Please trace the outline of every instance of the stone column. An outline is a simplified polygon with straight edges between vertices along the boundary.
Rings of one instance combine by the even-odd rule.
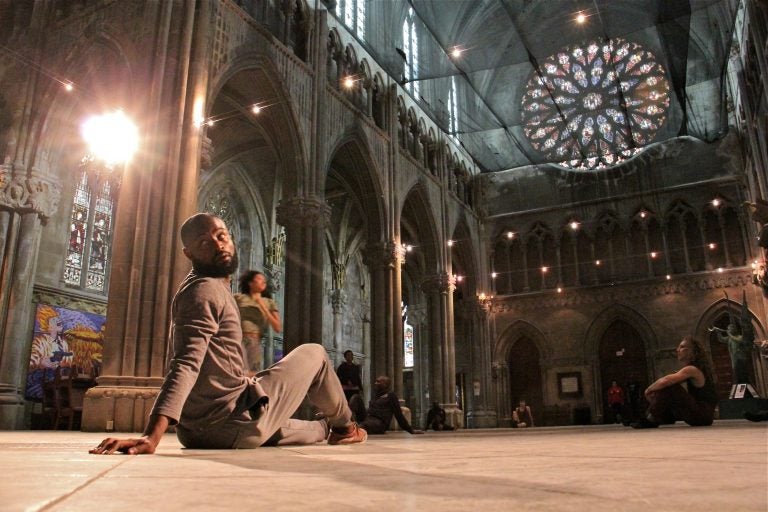
[[[509,393],[510,388],[509,379],[509,371],[506,362],[502,361],[494,361],[492,364],[492,377],[494,384],[496,401],[497,423],[497,427],[511,427],[511,407]]]
[[[285,288],[292,291],[285,296],[285,310],[284,317],[289,320],[284,323],[284,353],[286,354],[301,344],[310,342],[321,343],[323,320],[322,316],[324,253],[324,231],[330,221],[331,210],[326,203],[316,196],[296,197],[281,201],[277,209],[277,221],[286,229],[286,243]]]
[[[33,315],[32,292],[41,233],[41,223],[56,212],[61,197],[61,185],[55,178],[35,174],[8,163],[0,167],[0,430],[23,428],[24,410],[23,392],[25,384],[24,379],[28,365],[31,328],[29,322]]]
[[[167,342],[171,318],[170,303],[178,285],[190,268],[190,263],[183,254],[179,234],[180,225],[197,210],[198,178],[203,134],[197,123],[205,111],[205,100],[208,87],[209,37],[212,20],[209,2],[187,3],[176,16],[171,4],[160,6],[155,63],[143,78],[148,85],[142,113],[146,130],[141,136],[146,145],[125,171],[116,212],[109,295],[109,306],[103,354],[103,370],[96,387],[88,390],[84,402],[82,430],[97,431],[111,428],[126,432],[142,431],[164,376],[168,354]]]
[[[402,395],[403,340],[402,325],[400,271],[403,260],[403,250],[399,244],[390,241],[379,245],[370,245],[365,249],[364,262],[368,267],[371,275],[371,289],[372,299],[371,324],[372,376],[383,375],[391,376],[395,393]]]
[[[428,301],[428,317],[430,336],[430,395],[431,401],[438,401],[446,411],[448,423],[457,428],[463,426],[463,414],[456,404],[455,391],[456,386],[453,307],[453,291],[455,287],[455,278],[447,273],[441,273],[426,278],[422,283],[422,290],[426,293]]]
[[[491,299],[477,300],[472,306],[472,319],[474,336],[473,336],[471,349],[472,361],[473,385],[472,410],[467,413],[468,428],[491,428],[497,426],[497,417],[494,404],[491,402],[493,394],[491,375],[492,370],[489,358],[490,354],[491,327],[490,322],[492,304]],[[480,382],[479,396],[474,396],[474,381]]]

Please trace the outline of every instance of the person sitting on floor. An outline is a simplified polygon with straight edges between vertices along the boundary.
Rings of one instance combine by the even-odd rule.
[[[438,402],[433,402],[431,407],[427,414],[426,427],[427,429],[431,428],[436,431],[451,431],[455,428],[446,423],[446,411],[440,406]]]
[[[518,406],[512,413],[512,424],[514,428],[523,428],[534,427],[534,423],[530,406],[527,406],[525,400],[521,399]]]
[[[386,376],[378,376],[373,385],[374,396],[370,402],[366,411],[362,397],[358,394],[352,396],[349,402],[350,409],[352,410],[358,425],[369,434],[383,434],[388,430],[393,415],[402,429],[412,434],[423,434],[424,431],[413,429],[403,414],[397,396],[391,389],[391,379]]]
[[[677,348],[677,359],[684,366],[679,371],[659,378],[644,391],[649,404],[646,416],[639,421],[631,424],[632,428],[655,428],[662,424],[672,424],[681,419],[691,426],[707,426],[713,423],[715,408],[718,402],[715,385],[703,345],[697,340],[689,336],[681,341]]]
[[[107,438],[89,452],[95,454],[153,454],[169,426],[176,425],[176,436],[184,447],[196,449],[239,449],[278,444],[310,444],[326,440],[332,445],[363,443],[368,434],[354,423],[340,383],[322,345],[312,343],[302,344],[276,364],[252,377],[248,376],[243,356],[241,320],[237,305],[231,293],[229,277],[238,266],[237,252],[225,223],[217,216],[201,213],[186,219],[180,232],[184,255],[191,260],[192,269],[180,286],[172,302],[172,356],[170,366],[154,404],[143,436],[136,438]],[[322,421],[303,421],[291,418],[306,396],[326,415]]]

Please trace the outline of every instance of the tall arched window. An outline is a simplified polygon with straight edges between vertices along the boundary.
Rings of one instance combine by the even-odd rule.
[[[107,292],[107,275],[110,259],[112,226],[115,198],[115,186],[107,180],[89,183],[87,171],[83,171],[77,186],[72,207],[68,246],[63,278],[64,282],[67,286],[103,294]],[[98,190],[97,194],[93,194],[92,187]]]
[[[457,97],[457,89],[456,78],[454,75],[451,79],[451,84],[448,101],[449,121],[449,134],[452,139],[457,140],[458,132],[458,120]]]
[[[406,18],[403,24],[403,50],[406,58],[404,73],[404,77],[406,81],[406,87],[415,99],[419,97],[419,84],[416,80],[418,75],[418,39],[415,27],[415,17],[413,8],[409,8]]]
[[[336,16],[350,31],[356,35],[359,40],[365,40],[366,10],[365,0],[338,0],[336,6]]]

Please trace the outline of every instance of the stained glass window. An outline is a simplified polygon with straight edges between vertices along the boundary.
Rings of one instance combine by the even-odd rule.
[[[111,247],[112,221],[114,206],[112,187],[109,182],[104,182],[95,197],[91,190],[86,172],[82,172],[75,192],[69,230],[69,240],[63,278],[66,285],[100,293],[107,293],[107,272],[109,265],[109,255]]]
[[[414,330],[412,326],[406,320],[404,324],[404,368],[412,368],[414,365]]]
[[[365,0],[338,0],[336,4],[335,15],[352,32],[361,40],[365,40],[366,7]]]
[[[413,9],[409,7],[408,14],[403,24],[403,51],[406,59],[404,71],[404,76],[406,80],[406,89],[410,91],[414,98],[418,98],[419,94],[419,84],[417,80],[418,72],[418,39],[415,27],[415,17]]]
[[[457,97],[456,76],[451,77],[451,88],[450,88],[448,105],[449,113],[449,133],[452,138],[456,140],[458,133],[458,120]]]
[[[655,135],[664,123],[669,105],[669,88],[665,70],[652,53],[638,44],[617,38],[604,42],[595,41],[585,46],[579,45],[570,46],[544,60],[529,78],[522,99],[523,130],[532,147],[548,159],[574,169],[593,169],[614,165],[628,158],[653,141]]]

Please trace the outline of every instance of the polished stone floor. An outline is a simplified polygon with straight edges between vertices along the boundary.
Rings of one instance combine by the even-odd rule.
[[[183,450],[173,435],[167,435],[154,456],[90,456],[86,450],[99,442],[104,434],[72,432],[0,432],[0,511],[64,510],[69,511],[244,510],[259,511],[292,510],[333,511],[660,511],[768,511],[768,424],[725,419],[706,429],[677,426],[641,431],[615,426],[560,427],[523,430],[476,430],[411,436],[403,432],[371,437],[366,444],[354,446],[315,445],[236,451]]]

